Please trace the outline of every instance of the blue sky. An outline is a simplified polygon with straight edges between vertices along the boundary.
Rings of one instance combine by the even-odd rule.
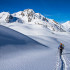
[[[27,8],[32,9],[36,12],[40,13],[46,17],[53,19],[58,22],[61,23],[65,22],[70,20],[70,0],[0,0],[0,12],[5,11],[6,12],[15,13],[13,12],[23,11],[25,9],[29,9]]]

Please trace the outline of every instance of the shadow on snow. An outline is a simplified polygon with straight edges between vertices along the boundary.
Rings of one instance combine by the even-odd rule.
[[[0,46],[11,45],[20,45],[31,44],[29,45],[37,44],[41,45],[45,47],[49,47],[47,46],[42,44],[32,39],[27,36],[16,31],[6,27],[0,25]]]
[[[60,70],[64,70],[65,66],[65,64],[63,60],[62,56],[60,56],[61,62],[61,66]]]

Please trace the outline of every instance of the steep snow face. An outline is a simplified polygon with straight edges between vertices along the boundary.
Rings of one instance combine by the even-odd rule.
[[[70,32],[70,21],[68,21],[62,24],[66,30]]]
[[[4,12],[0,13],[0,22],[6,22],[7,20],[6,19],[10,14],[7,12]]]
[[[27,9],[23,11],[22,11],[12,14],[12,15],[21,19],[22,19],[23,22],[32,22],[30,21],[34,18],[34,14],[35,14],[33,10],[31,9]]]
[[[6,23],[4,22],[8,23],[10,22],[14,22],[18,19],[17,18],[12,16],[10,13],[6,12],[2,12],[1,14],[0,12],[0,24],[2,22]]]
[[[27,22],[31,22],[35,21],[34,24],[38,19],[38,22],[43,21],[49,22],[48,21],[48,19],[39,13],[35,13],[32,9],[27,9],[23,11],[22,11],[12,14],[14,16],[19,18],[23,20],[23,21],[29,23]]]

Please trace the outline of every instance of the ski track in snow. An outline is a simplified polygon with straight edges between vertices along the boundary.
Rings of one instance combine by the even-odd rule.
[[[57,51],[56,61],[57,59],[56,63],[56,67],[55,70],[60,70],[60,60],[59,53]]]
[[[67,65],[66,61],[64,57],[67,57],[62,55],[62,56],[57,55],[56,59],[57,57],[56,68],[55,70],[67,70]],[[67,58],[66,59],[69,61]]]
[[[0,30],[1,32],[0,34],[2,39],[2,36],[5,37],[6,40],[7,41],[6,37],[7,38],[11,38],[11,41],[13,38],[13,42],[15,38],[16,39],[15,44],[16,46],[15,47],[17,46],[17,41],[18,43],[18,48],[16,48],[13,50],[13,47],[12,49],[13,51],[18,51],[18,49],[20,53],[21,48],[24,52],[23,53],[21,52],[23,55],[23,56],[19,53],[18,57],[16,54],[13,55],[12,53],[12,58],[13,56],[14,58],[10,60],[10,56],[4,56],[7,57],[6,59],[8,58],[9,63],[8,65],[7,60],[4,60],[3,62],[3,66],[1,63],[0,67],[2,65],[1,69],[0,70],[9,70],[11,69],[7,69],[11,67],[12,69],[16,70],[18,69],[14,69],[14,67],[17,68],[19,68],[19,70],[66,70],[70,70],[70,69],[68,69],[68,68],[70,64],[69,58],[67,57],[68,56],[63,54],[60,59],[59,54],[59,52],[57,52],[56,48],[57,49],[56,45],[57,46],[58,46],[60,42],[60,41],[64,43],[64,44],[68,42],[69,44],[69,37],[65,36],[63,36],[56,34],[57,35],[49,34],[51,33],[47,31],[47,34],[49,35],[44,35],[45,31],[44,33],[41,28],[37,29],[36,29],[37,27],[33,27],[35,26],[35,25],[32,27],[34,28],[29,29],[29,28],[26,29],[24,25],[23,28],[24,31],[22,32],[21,30],[23,29],[16,28],[16,31],[12,30],[13,28],[12,29],[6,28],[1,26]],[[28,33],[31,33],[32,34],[30,37]],[[38,32],[40,32],[40,34],[41,36],[38,35]],[[49,48],[47,51],[46,47],[50,47]],[[6,34],[6,30],[7,32],[9,34]],[[33,35],[35,34],[37,33],[37,35]],[[44,49],[44,53],[42,52]],[[4,45],[4,41],[3,44],[1,45]],[[10,43],[13,44],[14,46],[14,43]],[[9,41],[7,42],[12,42],[10,41]],[[10,44],[8,43],[7,43],[5,44]],[[7,52],[7,51],[5,48],[6,52]],[[17,56],[14,57],[14,56],[15,55]],[[57,60],[57,61],[55,60],[56,58]],[[10,50],[8,47],[7,48]],[[53,56],[52,58],[50,57]],[[40,31],[38,31],[39,29]],[[4,33],[5,31],[5,35]],[[63,37],[63,41],[62,39]],[[55,53],[56,51],[57,53]],[[1,54],[0,56],[2,56]],[[32,30],[33,29],[35,30]],[[19,30],[21,31],[18,31]],[[30,32],[31,31],[33,32]],[[60,36],[62,37],[59,37]],[[36,51],[33,51],[34,50]],[[40,50],[42,51],[39,51]],[[27,54],[24,54],[25,53]],[[17,57],[19,58],[16,58]],[[15,58],[17,59],[14,59]],[[23,62],[25,63],[22,63]]]
[[[67,67],[66,65],[67,69],[68,70],[68,67],[70,70],[70,61],[67,57],[67,56],[64,55],[65,61],[66,59]],[[66,54],[66,51],[65,52]]]
[[[67,70],[67,64],[65,59],[63,55],[62,54],[62,59],[61,57],[63,64],[62,63],[63,66],[63,70]]]
[[[65,67],[64,57],[62,56],[60,56],[61,63],[61,67],[60,70],[66,70]]]

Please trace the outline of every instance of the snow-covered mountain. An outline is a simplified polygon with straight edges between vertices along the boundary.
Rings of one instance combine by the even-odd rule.
[[[0,15],[0,23],[3,22],[10,23],[8,22],[13,22],[14,20],[14,23],[16,19],[17,21],[17,18],[14,18],[10,13],[6,12],[1,12]]]
[[[14,23],[12,22],[22,23],[35,24],[41,25],[51,30],[56,31],[60,31],[64,32],[65,31],[62,26],[63,25],[58,24],[57,22],[52,19],[47,18],[40,14],[41,13],[36,13],[31,9],[25,9],[24,11],[20,11],[16,13],[11,14],[7,12],[4,12],[0,13],[0,23]]]
[[[7,12],[1,12],[0,15],[0,23],[8,23],[17,22],[15,21],[19,22],[19,19],[21,22],[21,19],[20,19],[16,17],[12,16],[13,15]]]
[[[70,33],[70,21],[68,21],[62,24],[66,30],[67,31],[69,31]]]
[[[57,31],[62,31],[66,30],[63,25],[58,24],[57,22],[51,19],[47,18],[46,18],[42,15],[40,13],[36,13],[32,10],[31,9],[27,9],[27,10],[22,11],[12,14],[5,12],[0,13],[0,18],[1,16],[0,22],[1,26],[0,24],[0,70],[70,70],[70,33],[68,32],[54,32]],[[59,53],[58,46],[61,44],[59,43],[63,43],[64,45],[64,49],[61,57],[60,58]],[[12,18],[16,18],[16,20],[15,20]],[[8,19],[8,23],[7,21]]]

